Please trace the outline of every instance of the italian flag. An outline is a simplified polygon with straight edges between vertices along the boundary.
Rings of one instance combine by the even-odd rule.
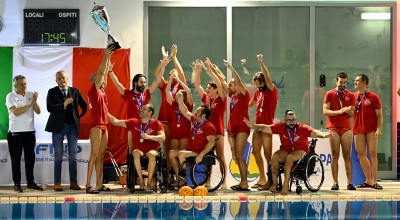
[[[35,121],[36,139],[51,142],[51,133],[45,131],[45,127],[49,116],[46,105],[46,98],[49,89],[57,86],[55,75],[57,71],[62,70],[66,71],[68,78],[68,85],[79,89],[86,100],[88,91],[91,85],[89,79],[91,74],[97,72],[104,55],[104,49],[61,47],[29,47],[13,48],[8,47],[4,48],[0,48],[0,71],[1,75],[0,86],[0,102],[4,105],[0,110],[0,139],[6,139],[8,130],[8,111],[5,105],[5,99],[7,94],[13,91],[12,78],[17,75],[24,75],[26,78],[28,91],[36,91],[39,95],[38,101],[41,108],[41,115],[35,115]],[[124,128],[116,127],[111,124],[108,125],[109,137],[108,145],[117,163],[124,163],[126,159],[127,146],[127,130]],[[129,63],[130,53],[130,49],[118,49],[112,55],[111,62],[115,64],[113,70],[116,75],[125,88],[130,88],[130,68]],[[121,95],[108,76],[108,84],[105,90],[108,98],[108,106],[110,114],[119,119],[126,119],[126,115],[127,107],[123,100]],[[81,119],[81,125],[79,139],[89,139],[89,121],[91,112],[88,107],[87,113]],[[112,163],[106,152],[105,163]]]

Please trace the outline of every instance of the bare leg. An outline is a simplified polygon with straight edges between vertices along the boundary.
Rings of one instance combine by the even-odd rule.
[[[148,178],[147,189],[151,190],[154,189],[153,182],[153,178],[155,170],[156,162],[156,157],[158,154],[159,153],[155,150],[151,150],[145,155],[147,156],[149,160],[148,167]]]
[[[288,193],[290,177],[291,172],[293,167],[293,163],[301,158],[304,153],[304,151],[300,150],[295,150],[288,154],[285,161],[285,169],[284,167],[285,175],[284,182],[281,191],[281,195],[285,195]]]
[[[104,160],[104,156],[106,148],[108,141],[108,130],[106,130],[106,132],[102,135],[100,144],[100,148],[98,153],[98,157],[95,165],[96,173],[96,189],[100,189],[102,186],[102,179]]]
[[[352,134],[350,129],[349,131],[345,132],[341,137],[342,153],[345,164],[346,175],[347,177],[347,182],[348,184],[352,184],[352,167],[351,154],[352,138]]]
[[[170,139],[170,150],[179,150],[179,146],[180,142],[178,139]]]
[[[245,132],[241,132],[237,134],[235,140],[236,145],[235,146],[235,152],[238,163],[240,173],[241,177],[241,181],[239,184],[240,187],[244,189],[248,188],[247,175],[248,167],[247,169],[247,164],[243,156],[244,151],[246,146],[247,140],[249,134]]]
[[[185,150],[181,150],[179,153],[179,164],[181,164],[186,161],[186,158],[193,156],[197,156],[198,154],[196,152]],[[185,183],[183,179],[179,184],[180,186],[184,184]],[[187,167],[185,166],[184,165],[183,169],[187,170]]]
[[[188,146],[189,142],[189,139],[187,138],[183,138],[185,139],[180,139],[179,142],[179,150],[186,150]]]
[[[91,153],[88,164],[88,169],[86,185],[85,187],[87,188],[91,186],[91,179],[95,162],[97,161],[100,144],[102,133],[101,129],[99,128],[94,127],[90,129],[89,134],[91,146]]]
[[[285,161],[286,157],[288,154],[286,151],[282,150],[277,150],[273,155],[271,161],[271,167],[273,182],[270,188],[271,193],[272,192],[276,192],[277,191],[278,181],[278,177],[279,173],[280,163],[282,163]]]
[[[141,165],[140,160],[140,158],[144,156],[143,152],[137,149],[135,149],[134,151],[133,149],[133,153],[135,168],[136,170],[138,175],[140,187],[139,189],[144,189],[144,182],[143,178]]]
[[[223,164],[225,168],[225,177],[221,187],[222,189],[226,189],[227,187],[226,180],[227,168],[228,170],[224,154],[224,136],[220,134],[219,134],[215,137],[219,139],[217,141],[216,139],[215,146],[217,156],[221,161]]]
[[[173,183],[172,184],[173,186],[177,185],[177,184],[179,180],[178,181],[179,171],[179,162],[178,160],[179,150],[170,150],[169,155],[171,164],[175,172],[176,176],[176,181]]]
[[[357,152],[359,156],[360,164],[361,166],[366,179],[366,181],[365,182],[370,185],[374,184],[374,183],[371,177],[371,166],[369,161],[367,157],[367,145],[366,147],[367,139],[366,134],[354,134],[354,138],[355,146]]]
[[[128,133],[128,141],[129,153],[132,154],[133,148],[132,133],[133,132],[129,130]]]
[[[331,130],[329,130],[329,133],[333,135],[329,137],[329,139],[332,155],[332,165],[331,163],[332,171],[332,175],[334,184],[338,184],[338,162],[340,154],[340,141],[341,137],[335,131]]]
[[[374,132],[371,132],[366,135],[369,151],[370,161],[372,177],[373,178],[372,181],[374,184],[377,183],[377,172],[378,164],[377,153],[378,139],[375,139],[374,136]]]
[[[267,161],[267,171],[269,166],[269,165],[271,161],[272,153],[272,134],[269,134],[262,132],[261,135],[264,151],[264,156]],[[270,184],[267,179],[266,184],[260,188],[264,189],[268,189],[270,188]]]
[[[262,142],[261,132],[257,131],[254,131],[253,133],[253,137],[252,142],[253,148],[252,152],[255,158],[257,166],[259,170],[259,178],[256,184],[260,184],[263,185],[267,182],[265,173],[263,159],[261,154]]]

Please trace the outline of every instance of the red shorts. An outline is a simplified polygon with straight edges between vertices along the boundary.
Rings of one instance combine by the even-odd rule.
[[[250,129],[247,125],[245,126],[232,127],[230,131],[228,128],[228,133],[233,134],[231,135],[235,136],[239,133],[243,132],[250,133]]]
[[[328,129],[337,133],[340,137],[346,132],[350,130],[350,128],[328,128]]]
[[[105,125],[93,125],[89,127],[91,128],[95,127],[101,129],[103,135],[107,130],[107,126]]]

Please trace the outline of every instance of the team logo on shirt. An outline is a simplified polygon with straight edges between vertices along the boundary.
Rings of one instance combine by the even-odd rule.
[[[370,105],[372,102],[368,99],[366,99],[364,103],[366,104],[364,105]]]
[[[149,128],[144,132],[149,135],[153,133],[154,130],[150,128]]]
[[[300,136],[296,135],[294,139],[295,142],[299,140]],[[283,137],[290,140],[290,138],[284,134]]]
[[[203,134],[204,132],[200,129],[202,128],[199,128],[196,133],[199,134]]]
[[[345,101],[349,101],[351,99],[349,97],[345,97]]]
[[[218,103],[212,103],[211,106],[211,108],[215,108],[216,107]]]
[[[233,105],[237,105],[235,104],[240,100],[238,99],[233,99],[232,101]]]

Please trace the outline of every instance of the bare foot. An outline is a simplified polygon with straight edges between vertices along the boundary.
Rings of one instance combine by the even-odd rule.
[[[269,190],[271,187],[270,183],[268,182],[263,185],[257,188],[259,190]]]
[[[277,184],[272,184],[271,188],[270,186],[270,191],[274,193],[277,192]]]
[[[288,194],[288,186],[285,185],[285,183],[282,187],[281,191],[281,195],[285,195]]]

